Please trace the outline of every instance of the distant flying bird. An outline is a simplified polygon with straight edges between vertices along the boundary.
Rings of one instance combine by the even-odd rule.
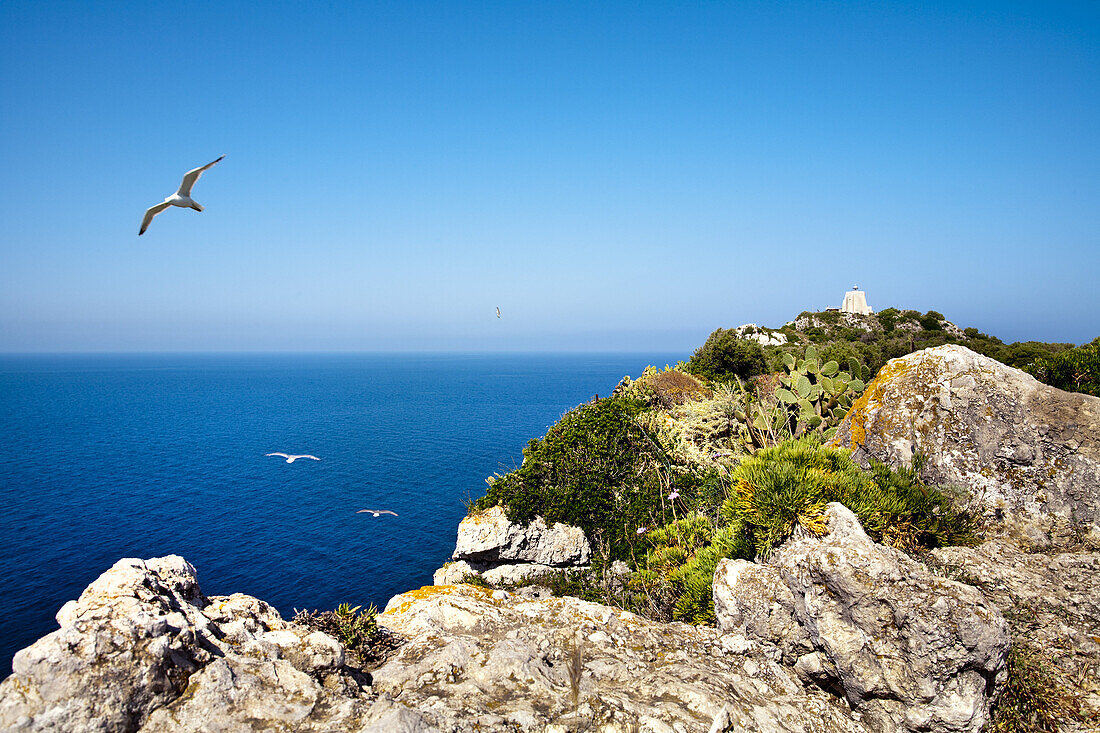
[[[499,307],[496,307],[496,315],[499,319],[501,316],[501,312]]]
[[[321,459],[315,456],[306,454],[294,455],[278,452],[270,453],[264,455],[268,456],[277,456],[286,458],[286,463],[292,463],[298,459],[310,459],[319,461]]]
[[[177,192],[162,202],[147,209],[138,236],[144,234],[154,217],[165,210],[170,206],[175,206],[185,208],[191,208],[199,212],[203,211],[203,207],[191,198],[191,189],[202,173],[223,159],[224,155],[206,165],[191,170],[186,173]]]
[[[378,517],[382,514],[387,514],[395,516],[399,516],[395,512],[387,510],[382,510],[365,509],[355,512],[358,513],[371,513],[374,517]]]

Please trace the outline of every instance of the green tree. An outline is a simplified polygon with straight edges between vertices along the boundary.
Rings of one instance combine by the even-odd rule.
[[[765,372],[766,366],[763,348],[757,341],[738,338],[736,330],[720,328],[711,333],[704,345],[695,351],[687,366],[687,371],[706,378],[716,380],[729,380],[735,378],[748,378]]]

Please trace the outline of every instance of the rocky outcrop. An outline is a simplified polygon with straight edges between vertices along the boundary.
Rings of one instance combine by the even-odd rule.
[[[1048,674],[1067,691],[1083,724],[1079,730],[1096,729],[1100,724],[1100,568],[1100,552],[1027,552],[1009,542],[996,540],[974,547],[951,547],[932,550],[929,564],[939,572],[977,587],[1001,609],[1009,623],[1015,645],[1019,645],[1025,653],[1040,659]]]
[[[0,729],[15,731],[209,731],[272,728],[317,731],[351,729],[369,719],[356,679],[344,666],[344,649],[334,638],[284,621],[270,605],[245,595],[206,598],[198,587],[194,567],[178,556],[150,560],[122,559],[84,590],[79,599],[65,604],[56,616],[61,628],[14,655],[13,674],[0,684]]]
[[[826,511],[828,530],[823,537],[802,536],[780,546],[762,566],[741,560],[723,560],[717,568],[713,590],[719,632],[761,644],[771,658],[791,664],[802,677],[841,694],[881,731],[980,731],[988,720],[992,694],[1005,679],[1009,637],[1006,623],[1000,612],[974,587],[940,577],[901,552],[872,542],[853,513],[841,504],[830,503]]]
[[[788,341],[786,334],[774,329],[763,328],[754,323],[749,323],[736,327],[733,331],[738,338],[756,341],[762,345],[785,345]]]
[[[855,450],[853,457],[868,455],[893,465],[908,464],[916,451],[926,456],[925,477],[935,483],[959,485],[979,497],[991,516],[1021,526],[1020,531],[1037,543],[1080,543],[1100,547],[1100,398],[1065,392],[1041,383],[1029,375],[955,344],[917,352],[887,363],[850,410],[838,431],[834,443]]]
[[[540,516],[526,526],[510,523],[501,507],[495,507],[469,516],[459,524],[456,547],[452,557],[454,562],[436,571],[433,580],[436,585],[454,584],[471,575],[480,575],[491,583],[515,583],[527,577],[544,574],[555,570],[585,568],[591,560],[591,549],[582,529],[560,523],[548,526]]]
[[[571,598],[532,599],[473,586],[431,586],[395,597],[377,621],[391,636],[409,639],[371,677],[344,666],[344,650],[334,638],[285,621],[266,603],[244,595],[206,598],[197,585],[194,568],[177,556],[148,560],[122,559],[57,614],[61,628],[16,655],[14,674],[0,684],[0,729],[16,731],[234,731],[275,730],[389,733],[600,730],[653,732],[742,730],[852,732],[868,730],[845,702],[815,687],[802,685],[796,673],[764,656],[755,644],[725,639],[714,629],[647,621],[631,613]]]
[[[372,672],[376,690],[421,715],[424,725],[440,730],[601,731],[846,731],[868,730],[845,702],[815,687],[802,685],[794,671],[765,657],[754,644],[728,645],[714,628],[652,622],[625,611],[568,597],[531,600],[503,591],[463,585],[429,587],[394,597],[378,621],[409,640],[386,665]]]

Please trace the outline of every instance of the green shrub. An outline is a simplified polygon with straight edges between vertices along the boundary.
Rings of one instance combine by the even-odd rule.
[[[1100,396],[1100,336],[1089,344],[1037,359],[1027,370],[1040,380],[1054,387],[1068,391]]]
[[[722,517],[732,525],[741,524],[757,555],[765,556],[786,539],[797,525],[816,535],[825,531],[823,508],[828,502],[839,501],[855,513],[870,536],[876,540],[906,550],[972,541],[975,519],[969,511],[959,507],[956,499],[921,482],[916,469],[893,470],[882,464],[873,464],[870,473],[860,469],[843,450],[822,446],[812,438],[803,438],[760,451],[745,460],[733,473],[733,493],[722,507]]]
[[[346,650],[354,656],[354,663],[367,663],[374,659],[378,650],[372,648],[379,644],[380,631],[377,622],[377,608],[372,605],[364,611],[361,606],[342,603],[333,611],[296,611],[293,622],[328,634],[339,640]]]
[[[763,348],[758,342],[739,338],[735,330],[719,328],[710,334],[706,342],[695,351],[687,365],[687,371],[705,378],[715,380],[729,380],[737,377],[746,378],[763,373],[766,367]]]
[[[609,545],[609,560],[629,558],[638,527],[654,528],[674,518],[668,496],[675,488],[685,505],[697,501],[697,497],[707,490],[707,471],[698,467],[676,463],[637,418],[646,403],[632,398],[608,398],[580,406],[566,415],[540,439],[530,441],[524,452],[524,463],[515,471],[491,480],[487,494],[474,503],[474,512],[501,504],[510,520],[523,525],[542,515],[547,523],[561,522],[580,527],[591,541]]]
[[[942,330],[941,320],[932,315],[931,312],[920,318],[919,322],[922,328],[927,331],[938,331]]]
[[[883,330],[887,335],[895,329],[900,313],[897,308],[888,308],[877,313],[877,319]]]
[[[725,558],[750,559],[753,555],[753,549],[743,528],[736,523],[717,530],[710,544],[700,549],[682,566],[670,574],[669,581],[675,595],[675,600],[672,615],[674,619],[696,624],[715,624],[715,615],[713,603],[713,578],[718,561]]]

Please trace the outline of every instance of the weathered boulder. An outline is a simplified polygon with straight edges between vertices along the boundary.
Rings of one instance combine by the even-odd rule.
[[[920,351],[888,362],[848,412],[833,443],[855,450],[854,458],[866,454],[893,465],[908,464],[916,451],[926,456],[925,477],[934,482],[961,486],[978,496],[993,517],[1025,521],[1025,532],[1040,546],[1052,536],[1100,546],[1100,398],[1065,392],[1041,383],[1029,375],[955,344]]]
[[[532,563],[550,566],[582,565],[589,562],[591,555],[590,546],[581,529],[560,523],[548,527],[544,519],[538,517],[526,527],[510,522],[501,507],[495,507],[467,517],[460,523],[453,559],[486,562]]]
[[[763,644],[768,656],[793,666],[799,658],[814,651],[809,635],[795,617],[795,597],[778,570],[770,566],[737,559],[719,561],[714,578],[713,593],[718,631],[723,634],[740,636]]]
[[[1100,725],[1100,563],[1099,552],[1049,553],[1027,552],[1005,540],[994,540],[975,547],[949,547],[931,551],[930,564],[945,575],[976,586],[1001,609],[1009,623],[1014,645],[1019,645],[1026,654],[1039,658],[1047,674],[1067,691],[1083,722]]]
[[[456,547],[452,556],[454,562],[436,571],[432,581],[438,585],[454,583],[469,575],[480,575],[491,583],[515,583],[527,577],[544,574],[558,569],[586,567],[591,558],[591,548],[581,528],[558,523],[548,527],[544,519],[539,517],[525,526],[510,522],[501,507],[494,508],[468,516],[459,525]]]
[[[868,731],[844,701],[814,686],[803,685],[794,671],[767,658],[751,645],[731,643],[712,628],[652,622],[625,611],[573,598],[528,599],[505,591],[462,585],[425,587],[393,598],[378,623],[409,639],[389,662],[373,672],[373,686],[380,695],[422,715],[424,725],[448,731],[497,730],[546,731],[588,730],[673,732],[692,731],[720,730],[809,731]]]
[[[840,692],[881,731],[980,731],[988,720],[991,697],[1007,674],[1008,630],[1002,614],[973,587],[940,577],[899,551],[874,543],[865,533],[856,516],[840,503],[830,503],[826,508],[827,532],[822,538],[804,535],[788,541],[772,553],[764,567],[741,561],[723,561],[716,571],[714,593],[719,630],[753,640],[794,667],[803,677]]]
[[[243,730],[252,726],[317,731],[354,728],[365,715],[367,706],[359,700],[359,686],[344,668],[344,648],[332,637],[284,621],[270,605],[245,595],[206,598],[199,589],[194,568],[178,555],[148,560],[122,559],[85,589],[78,600],[66,603],[56,616],[61,628],[14,655],[13,674],[0,684],[0,729],[28,731],[80,731]]]

